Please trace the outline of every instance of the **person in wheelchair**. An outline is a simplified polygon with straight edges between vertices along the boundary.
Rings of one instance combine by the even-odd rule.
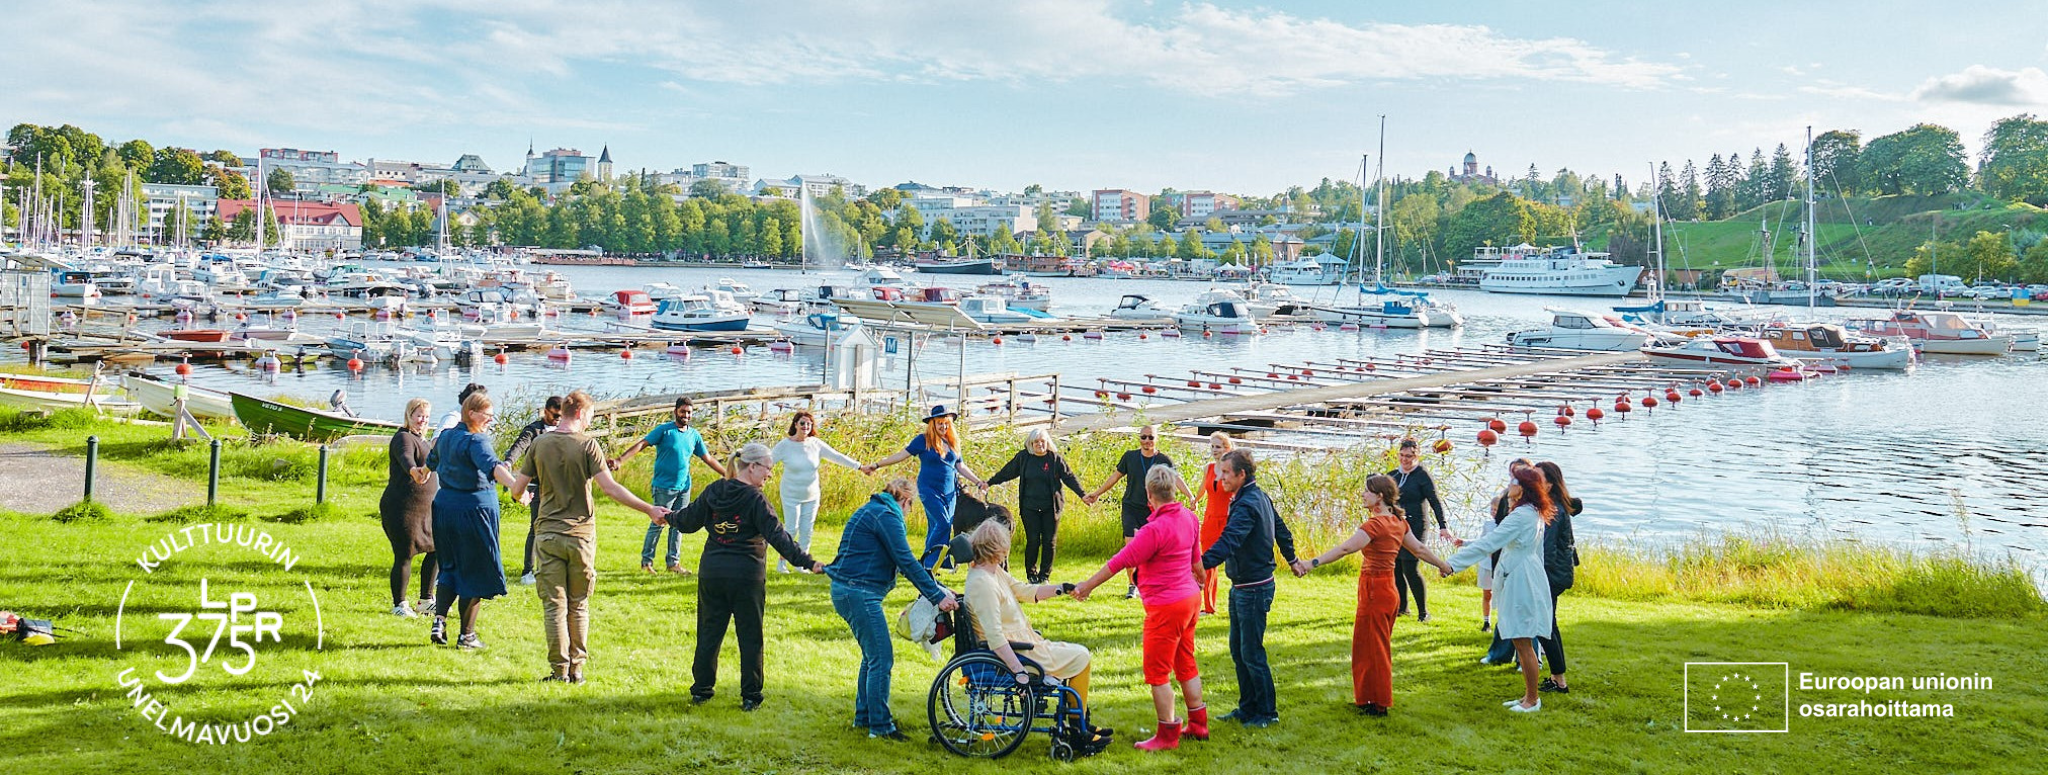
[[[1025,616],[1019,603],[1036,603],[1071,591],[1071,586],[1025,584],[1014,579],[1003,565],[1011,554],[1011,526],[994,518],[980,524],[966,537],[974,558],[963,585],[967,618],[974,638],[1006,666],[1018,684],[1057,687],[1062,680],[1071,688],[1081,707],[1077,716],[1083,728],[1075,730],[1077,747],[1089,755],[1109,746],[1113,730],[1085,725],[1091,658],[1088,648],[1074,643],[1051,641],[1036,631]],[[1036,670],[1027,669],[1026,658]]]

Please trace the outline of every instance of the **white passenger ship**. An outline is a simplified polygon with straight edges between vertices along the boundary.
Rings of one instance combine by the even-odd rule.
[[[1481,290],[1502,293],[1596,296],[1625,296],[1635,287],[1644,270],[1638,266],[1616,264],[1607,258],[1608,253],[1582,252],[1575,247],[1536,248],[1527,244],[1506,250],[1496,266],[1484,270],[1479,283]]]

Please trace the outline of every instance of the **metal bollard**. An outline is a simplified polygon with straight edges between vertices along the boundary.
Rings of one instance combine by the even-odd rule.
[[[99,441],[96,435],[91,435],[86,441],[86,449],[83,499],[90,502],[94,496],[96,466]]]
[[[220,457],[222,446],[220,439],[214,439],[210,446],[209,472],[207,494],[207,506],[212,507],[216,505],[219,481]]]
[[[324,504],[327,489],[330,449],[328,445],[323,444],[319,447],[318,456],[318,463],[316,485],[316,504]]]

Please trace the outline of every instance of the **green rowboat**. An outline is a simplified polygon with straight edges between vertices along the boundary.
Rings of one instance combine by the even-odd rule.
[[[230,397],[236,417],[253,434],[282,434],[310,441],[326,442],[352,435],[392,435],[402,427],[395,423],[346,416],[341,414],[286,405],[231,392]]]

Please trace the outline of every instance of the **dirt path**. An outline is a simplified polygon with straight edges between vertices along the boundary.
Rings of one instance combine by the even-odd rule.
[[[49,514],[77,502],[83,495],[84,458],[58,453],[41,444],[0,443],[0,508],[34,514]],[[204,500],[203,487],[158,474],[112,465],[102,461],[96,471],[95,499],[118,512],[148,515]]]

